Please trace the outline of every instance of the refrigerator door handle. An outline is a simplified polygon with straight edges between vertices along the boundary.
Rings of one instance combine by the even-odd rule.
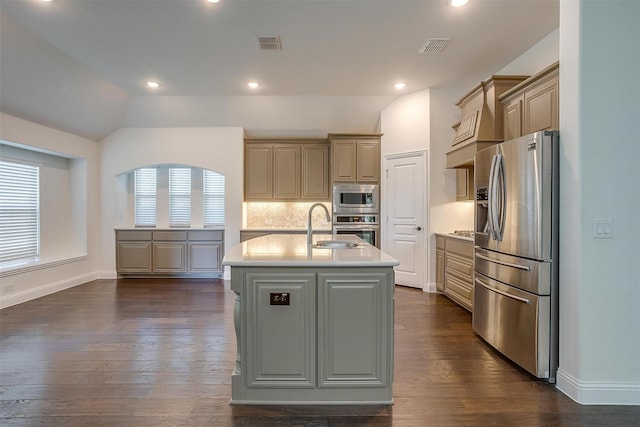
[[[487,284],[476,278],[475,281],[478,284],[491,291],[512,299],[513,299],[526,304],[530,304],[532,302],[526,298],[522,298],[497,289]]]
[[[492,158],[491,165],[489,173],[489,179],[487,197],[487,222],[490,238],[495,240],[495,229],[493,219],[493,201],[494,197],[492,192],[493,192],[494,173],[496,158],[495,154]]]
[[[485,256],[478,253],[476,253],[475,256],[481,259],[497,264],[523,270],[525,271],[529,271],[531,270],[529,266],[512,263],[507,262],[494,259]]]
[[[499,207],[496,211],[496,232],[498,241],[503,241],[506,213],[506,178],[504,168],[504,156],[500,153],[497,157],[496,166],[496,176],[495,183],[497,196],[496,201]]]

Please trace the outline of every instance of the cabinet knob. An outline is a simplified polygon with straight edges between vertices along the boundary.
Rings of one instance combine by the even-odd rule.
[[[421,226],[417,226],[416,229],[417,231],[421,231],[422,229],[422,227]]]

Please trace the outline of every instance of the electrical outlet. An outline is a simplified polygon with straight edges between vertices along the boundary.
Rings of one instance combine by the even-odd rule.
[[[270,293],[270,305],[290,305],[290,293]]]

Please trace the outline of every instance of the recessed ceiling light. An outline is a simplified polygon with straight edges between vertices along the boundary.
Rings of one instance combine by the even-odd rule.
[[[208,3],[217,3],[221,0],[207,0]]]
[[[454,7],[459,7],[463,6],[467,4],[469,0],[450,0],[450,5]]]
[[[402,82],[397,82],[399,83],[395,83],[394,87],[399,90],[404,88],[406,87],[406,83]]]
[[[159,87],[161,85],[157,82],[153,81],[147,81],[146,84],[149,88],[153,88],[154,89]]]
[[[255,89],[259,87],[259,84],[256,82],[250,82],[247,84],[249,88]]]

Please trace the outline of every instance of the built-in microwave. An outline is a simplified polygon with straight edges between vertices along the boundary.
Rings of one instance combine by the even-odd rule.
[[[333,186],[333,213],[379,213],[379,185],[338,184]]]

